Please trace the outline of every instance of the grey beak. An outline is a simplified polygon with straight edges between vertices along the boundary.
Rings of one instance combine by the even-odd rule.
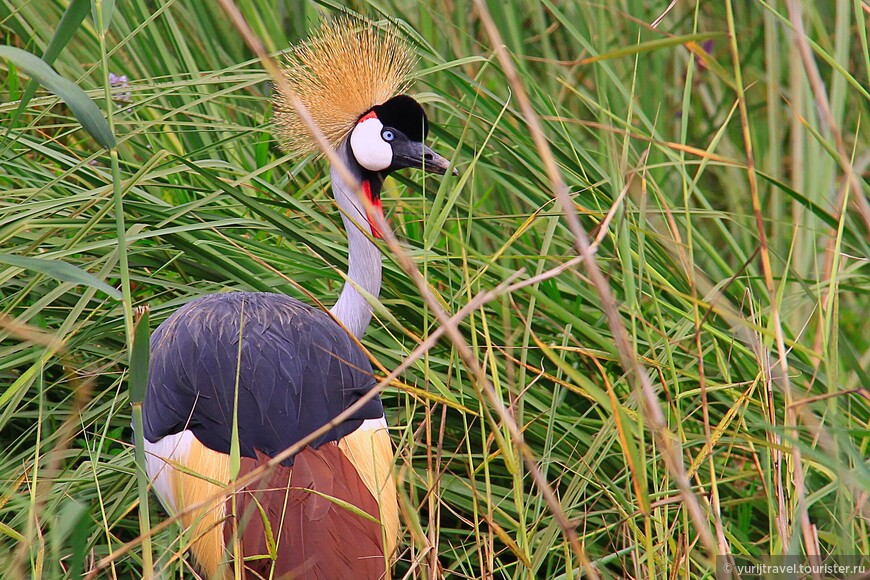
[[[443,175],[447,172],[450,166],[449,160],[431,150],[430,148],[424,145],[423,148],[423,153],[422,168],[427,171]],[[454,167],[451,174],[455,175],[459,175],[458,170]]]
[[[391,169],[398,169],[407,167],[423,169],[426,171],[442,175],[447,173],[450,168],[450,164],[449,160],[430,149],[429,147],[422,143],[410,141],[406,141],[393,144],[393,165]],[[458,175],[458,171],[454,168],[452,172],[454,175]]]

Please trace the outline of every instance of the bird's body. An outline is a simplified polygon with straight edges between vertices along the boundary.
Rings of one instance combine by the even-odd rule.
[[[325,424],[375,386],[371,365],[362,351],[328,314],[289,297],[270,293],[235,292],[209,295],[190,302],[176,312],[152,334],[150,381],[163,386],[144,402],[145,436],[150,441],[187,430],[209,448],[229,455],[234,414],[238,421],[238,436],[241,454],[252,458],[257,450],[272,457]],[[384,415],[380,399],[375,397],[353,418],[333,428],[312,442],[313,447],[338,439],[357,429],[365,419],[379,419]]]
[[[329,313],[279,294],[242,292],[209,295],[191,301],[163,322],[152,335],[149,383],[143,408],[147,470],[164,508],[179,517],[195,562],[208,577],[228,575],[234,568],[249,578],[382,578],[389,572],[389,559],[398,541],[398,505],[393,475],[393,451],[380,398],[374,396],[339,423],[334,420],[376,385],[369,359],[353,337],[361,338],[371,319],[371,308],[365,295],[378,296],[381,284],[381,254],[371,237],[378,237],[377,220],[368,210],[380,208],[380,188],[387,173],[403,167],[423,166],[444,174],[448,162],[425,147],[426,119],[421,107],[411,97],[396,94],[409,57],[393,54],[395,41],[379,41],[370,28],[349,34],[332,25],[320,34],[324,52],[297,48],[297,65],[323,76],[326,65],[341,68],[340,58],[392,58],[361,75],[367,84],[380,70],[389,86],[371,87],[371,96],[362,99],[360,87],[337,85],[339,76],[326,83],[296,86],[304,100],[306,86],[312,87],[308,106],[324,107],[331,93],[341,105],[336,112],[313,109],[312,116],[327,129],[336,151],[369,199],[368,207],[333,167],[333,190],[349,239],[348,281]],[[325,425],[328,429],[305,447],[234,494],[225,491],[233,476],[244,477]],[[286,149],[297,153],[310,145],[298,133],[298,120],[280,95],[276,102],[278,132]],[[238,442],[239,465],[231,466],[234,440]],[[342,118],[354,121],[341,131]],[[298,66],[288,76],[301,74]]]
[[[237,292],[199,297],[174,313],[152,336],[151,384],[162,386],[145,399],[145,426],[149,467],[156,491],[170,513],[220,493],[220,485],[229,483],[232,424],[237,423],[241,463],[239,476],[245,476],[282,451],[329,422],[375,386],[369,361],[344,330],[326,313],[279,294]],[[392,452],[380,400],[375,396],[357,413],[313,441],[303,454],[288,458],[269,477],[236,496],[235,506],[220,498],[203,514],[197,511],[182,517],[183,526],[204,537],[192,548],[197,560],[206,572],[213,576],[233,554],[231,537],[236,521],[245,521],[241,557],[270,554],[261,515],[252,498],[276,521],[304,523],[306,539],[334,557],[314,558],[303,549],[272,550],[287,557],[275,561],[276,573],[305,569],[309,559],[311,577],[334,578],[339,570],[363,570],[363,577],[378,577],[384,573],[383,554],[392,550],[398,530],[397,514],[385,512],[397,504],[391,474]],[[385,524],[384,528],[310,492],[295,492],[289,502],[283,493],[256,493],[263,489],[282,489],[305,488],[350,503]],[[355,551],[312,537],[317,530],[352,530]],[[248,567],[268,577],[272,559],[252,560]],[[292,529],[283,534],[280,522],[273,531],[274,538],[300,544]],[[190,474],[169,467],[161,456],[186,467]],[[221,522],[235,512],[231,526]],[[300,512],[282,514],[289,507]]]

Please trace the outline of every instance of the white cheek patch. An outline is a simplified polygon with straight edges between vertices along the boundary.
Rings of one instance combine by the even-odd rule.
[[[392,163],[393,154],[391,146],[381,138],[381,132],[384,126],[375,116],[356,125],[350,137],[350,145],[357,162],[363,167],[371,171],[382,171],[388,168]]]

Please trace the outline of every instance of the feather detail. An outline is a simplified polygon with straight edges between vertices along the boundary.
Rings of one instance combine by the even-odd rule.
[[[172,467],[166,467],[169,471],[176,510],[182,512],[189,507],[217,494],[222,489],[215,482],[225,483],[229,481],[229,456],[209,449],[191,435],[186,451],[177,454],[177,462],[186,469],[183,472]],[[219,578],[221,568],[228,569],[224,563],[230,556],[224,549],[223,532],[225,515],[224,501],[218,498],[200,509],[181,514],[181,525],[188,534],[192,543],[190,550],[199,566],[207,578]]]
[[[355,578],[359,580],[376,580],[384,577],[387,570],[378,515],[378,505],[351,463],[334,442],[315,449],[307,447],[298,454],[292,468],[279,466],[268,475],[236,494],[234,507],[232,499],[227,501],[227,511],[234,514],[224,527],[224,540],[229,547],[235,543],[244,564],[243,578],[297,578],[330,580],[340,578]],[[242,458],[240,476],[244,476],[267,462],[269,457],[261,454],[257,459]],[[237,522],[241,530],[235,540]]]
[[[187,429],[208,448],[226,454],[230,452],[232,418],[238,405],[240,454],[256,459],[256,449],[272,457],[328,422],[375,386],[370,363],[365,354],[328,314],[280,294],[237,292],[204,296],[183,306],[152,333],[148,391],[144,404],[145,438],[152,443]],[[383,408],[377,396],[351,419],[335,427],[311,444],[316,447],[327,441],[334,441],[358,428],[364,420],[383,416]],[[235,396],[238,375],[238,402]],[[292,457],[284,465],[292,465]]]
[[[316,449],[307,447],[297,455],[293,468],[279,466],[264,478],[249,485],[234,496],[225,495],[196,510],[185,513],[190,507],[218,494],[229,479],[229,456],[208,449],[188,431],[167,457],[153,456],[155,468],[159,462],[159,476],[168,478],[171,497],[166,498],[176,513],[182,512],[181,521],[191,553],[199,570],[208,578],[232,578],[235,557],[245,562],[241,578],[284,578],[326,579],[352,577],[361,580],[376,580],[385,577],[388,569],[383,546],[392,554],[397,541],[398,523],[396,492],[392,474],[392,445],[382,421],[371,420],[338,445],[330,442]],[[268,455],[258,454],[257,458],[241,458],[240,478],[269,462]],[[242,530],[237,540],[235,533],[238,521]]]
[[[335,147],[350,133],[359,118],[373,107],[387,101],[408,88],[410,73],[417,61],[406,44],[392,28],[382,32],[372,23],[355,21],[348,17],[340,17],[323,24],[319,32],[305,43],[293,47],[286,53],[282,71],[286,79],[328,141]],[[306,154],[317,150],[317,146],[288,96],[278,91],[273,98],[275,135],[284,151],[295,156]]]
[[[393,555],[399,539],[399,520],[397,490],[393,475],[394,463],[394,455],[391,441],[384,420],[366,420],[359,429],[339,440],[338,445],[359,474],[368,489],[374,497],[378,498],[385,550],[388,556]]]

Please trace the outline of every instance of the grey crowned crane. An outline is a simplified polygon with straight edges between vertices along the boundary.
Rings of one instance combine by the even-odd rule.
[[[229,577],[234,572],[249,578],[380,578],[388,573],[389,559],[398,541],[398,504],[392,473],[393,451],[380,398],[374,397],[349,419],[333,427],[265,477],[236,492],[220,494],[229,481],[233,422],[237,421],[241,477],[335,418],[376,385],[370,362],[349,334],[362,337],[373,314],[363,293],[378,296],[381,285],[381,254],[372,239],[380,234],[360,197],[332,168],[332,188],[349,239],[349,279],[329,314],[281,294],[242,292],[209,295],[192,300],[169,317],[152,333],[149,383],[143,409],[148,474],[163,506],[172,514],[180,514],[196,566],[208,577]],[[373,28],[339,20],[324,26],[314,38],[290,51],[283,73],[337,153],[360,183],[373,211],[380,211],[380,192],[385,177],[397,169],[416,167],[444,175],[449,162],[423,145],[428,123],[421,105],[405,94],[414,60],[404,43]],[[302,155],[317,148],[287,96],[278,93],[274,100],[276,136],[287,153]]]

